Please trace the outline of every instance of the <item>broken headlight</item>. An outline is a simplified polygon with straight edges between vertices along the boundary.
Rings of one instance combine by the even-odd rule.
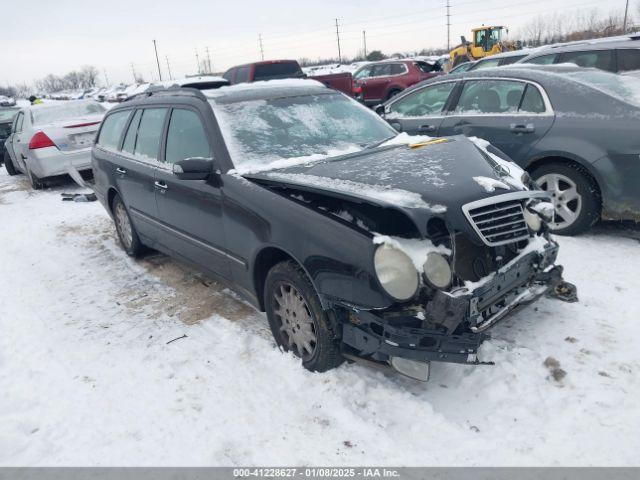
[[[419,286],[419,282],[418,273],[410,257],[399,249],[389,245],[383,244],[376,249],[374,256],[374,263],[376,274],[380,283],[387,293],[394,298],[401,301],[407,300],[414,296]]]
[[[432,286],[439,289],[445,289],[451,284],[452,278],[452,271],[448,261],[444,256],[438,253],[432,252],[428,254],[423,266],[423,269],[427,282]]]

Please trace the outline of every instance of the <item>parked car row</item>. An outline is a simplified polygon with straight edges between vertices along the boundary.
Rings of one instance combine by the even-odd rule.
[[[18,112],[6,144],[10,166],[27,174],[36,189],[45,175],[60,173],[43,167],[85,168],[71,161],[90,136],[94,192],[113,219],[121,246],[133,257],[150,247],[187,261],[235,289],[266,315],[278,346],[299,356],[307,369],[321,372],[337,366],[346,358],[387,365],[412,378],[427,380],[431,361],[479,365],[478,350],[488,330],[513,311],[547,294],[569,301],[575,300],[575,287],[563,281],[562,267],[555,264],[559,247],[550,233],[572,234],[585,230],[601,217],[640,219],[640,197],[635,188],[640,176],[640,91],[637,78],[571,65],[522,65],[474,70],[445,76],[432,71],[430,77],[393,95],[373,112],[352,97],[317,81],[300,78],[254,82],[291,66],[282,61],[235,67],[226,77],[199,83],[203,88],[150,89],[107,111],[94,101],[32,106]],[[399,78],[421,68],[416,60],[377,62],[364,67],[400,65]],[[56,108],[101,108],[59,118]]]

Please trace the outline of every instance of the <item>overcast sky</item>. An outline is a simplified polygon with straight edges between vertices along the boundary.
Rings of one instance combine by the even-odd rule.
[[[4,18],[0,35],[0,84],[23,82],[31,83],[49,73],[62,74],[86,64],[94,65],[101,70],[100,82],[105,83],[105,70],[110,82],[132,82],[132,65],[147,80],[158,79],[152,40],[157,40],[163,75],[167,75],[167,56],[174,77],[197,72],[196,49],[202,60],[208,46],[214,71],[222,71],[235,64],[259,60],[258,34],[262,33],[265,59],[337,56],[335,18],[339,18],[343,55],[352,56],[362,49],[362,31],[367,30],[367,50],[381,49],[386,53],[446,46],[446,0],[401,1],[375,0],[324,0],[320,1],[280,0],[195,1],[191,0],[118,0],[84,2],[67,0],[0,0],[2,4],[10,2],[10,8],[3,8]],[[451,41],[454,45],[462,34],[469,36],[470,28],[482,24],[503,24],[510,27],[512,35],[532,17],[542,14],[590,9],[603,3],[592,0],[451,0]],[[624,0],[607,1],[607,8],[624,7]]]

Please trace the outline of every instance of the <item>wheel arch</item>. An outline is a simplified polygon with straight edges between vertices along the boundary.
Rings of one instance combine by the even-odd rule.
[[[118,195],[122,198],[120,194],[115,187],[112,186],[108,188],[107,193],[107,204],[109,209],[109,213],[113,215],[113,201],[116,195]]]
[[[590,164],[578,158],[574,158],[568,155],[547,155],[549,156],[544,156],[531,160],[527,165],[525,169],[527,172],[531,173],[536,169],[543,166],[555,163],[564,164],[577,167],[584,171],[591,179],[597,189],[600,203],[602,204],[602,192],[601,181]]]
[[[317,288],[313,278],[305,267],[303,263],[297,259],[294,255],[280,247],[270,245],[266,245],[257,253],[252,264],[252,272],[251,276],[260,311],[265,311],[264,298],[264,289],[267,275],[273,266],[284,261],[292,261],[302,269],[318,295],[322,306],[325,307],[325,303]]]

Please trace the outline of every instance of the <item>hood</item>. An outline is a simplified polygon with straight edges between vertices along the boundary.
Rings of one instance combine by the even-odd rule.
[[[457,229],[471,231],[462,211],[462,206],[466,203],[497,195],[524,190],[506,174],[504,170],[479,148],[464,136],[457,136],[434,140],[414,149],[408,145],[393,145],[328,159],[310,164],[242,175],[246,178],[263,183],[280,184],[311,191],[373,203],[402,210],[413,220],[420,231],[425,232],[426,219],[436,215],[444,217]]]

